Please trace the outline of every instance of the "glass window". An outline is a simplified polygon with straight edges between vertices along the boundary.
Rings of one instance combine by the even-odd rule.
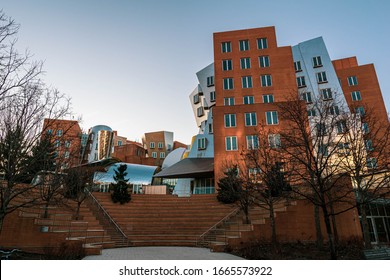
[[[318,147],[318,154],[320,154],[324,156],[328,156],[328,146],[324,144],[320,144]]]
[[[267,38],[261,38],[257,39],[257,45],[258,49],[267,49],[268,47],[268,45]]]
[[[242,58],[241,57],[240,62],[241,69],[247,69],[251,68],[251,65],[250,58]]]
[[[70,156],[70,152],[69,151],[65,151],[64,156],[65,159],[69,159]]]
[[[61,143],[60,145],[60,140],[55,140],[54,145],[54,147],[60,147]]]
[[[52,135],[53,134],[53,130],[52,129],[48,129],[47,132],[48,135]]]
[[[300,61],[296,61],[295,63],[294,61],[294,68],[296,72],[298,72],[302,71],[301,64],[301,62]]]
[[[196,104],[200,102],[199,94],[195,94],[193,97],[193,103]]]
[[[261,68],[270,67],[270,61],[269,56],[260,56],[259,59],[259,64]]]
[[[316,116],[316,110],[314,109],[311,109],[307,110],[307,113],[309,117],[314,116]]]
[[[364,116],[365,114],[365,110],[363,106],[360,106],[355,109],[355,110],[357,114],[360,114],[360,116]]]
[[[261,83],[262,87],[265,87],[272,86],[272,79],[271,75],[261,75]]]
[[[157,152],[152,152],[152,158],[157,158]]]
[[[267,95],[263,95],[263,103],[274,103],[274,96],[271,94],[265,94]]]
[[[360,101],[362,100],[360,91],[354,91],[350,94],[352,95],[352,100],[355,101]]]
[[[333,99],[332,92],[333,91],[329,88],[325,88],[327,89],[322,89],[320,90],[321,94],[323,100],[328,100]]]
[[[244,104],[254,104],[254,96],[244,96]]]
[[[160,152],[160,158],[165,158],[165,152]]]
[[[368,123],[362,123],[362,130],[364,134],[370,133],[368,132],[370,131],[369,128]]]
[[[279,148],[281,147],[280,134],[269,134],[268,136],[268,140],[270,148]]]
[[[336,129],[338,134],[342,134],[346,132],[347,130],[346,121],[338,121],[336,124]]]
[[[227,106],[231,106],[235,105],[235,101],[234,97],[225,97],[224,100],[224,105]]]
[[[329,111],[330,115],[338,115],[340,114],[339,109],[340,108],[336,105],[332,106],[329,108]]]
[[[304,76],[301,76],[296,78],[297,82],[297,86],[300,88],[302,87],[306,87],[305,78]]]
[[[163,142],[158,142],[158,147],[159,149],[163,148]]]
[[[215,102],[216,98],[215,91],[211,91],[210,94],[210,100],[211,102]]]
[[[237,137],[235,136],[229,136],[225,138],[226,146],[226,150],[229,151],[234,151],[238,149],[237,141]]]
[[[267,125],[274,125],[278,124],[278,115],[277,111],[270,111],[266,112],[266,121]]]
[[[214,86],[214,76],[210,76],[208,77],[207,78],[207,85],[208,87],[213,86]]]
[[[304,92],[300,95],[302,96],[302,100],[303,100],[307,103],[312,103],[312,96],[311,92]]]
[[[153,149],[155,148],[155,142],[150,142],[150,148]]]
[[[371,139],[367,139],[369,140],[365,140],[365,147],[367,151],[373,151],[374,149],[373,144]]]
[[[57,130],[56,135],[58,136],[62,136],[63,135],[63,131],[61,130]]]
[[[235,127],[236,125],[236,114],[225,114],[224,117],[225,123],[225,127],[227,128],[231,127]]]
[[[197,115],[198,117],[202,117],[204,114],[204,107],[198,107],[197,110]]]
[[[222,67],[223,71],[227,71],[232,70],[232,60],[228,59],[229,60],[223,60],[222,63]]]
[[[230,90],[234,88],[233,79],[234,78],[224,78],[223,81],[223,89],[226,90]]]
[[[245,126],[256,126],[257,124],[257,117],[255,112],[251,112],[249,113],[245,113]]]
[[[230,51],[232,51],[231,46],[231,42],[222,42],[221,47],[222,45],[222,53],[232,52]]]
[[[317,135],[322,136],[326,134],[326,127],[325,123],[317,123],[316,125]]]
[[[318,73],[317,74],[317,82],[320,83],[326,83],[327,81],[326,72],[320,72]]]
[[[259,145],[258,140],[258,136],[256,135],[249,135],[247,136],[246,137],[247,145],[247,149],[258,149]]]
[[[312,58],[313,63],[313,67],[321,67],[322,65],[322,61],[321,56],[317,56]]]
[[[206,138],[202,137],[204,138],[198,138],[198,150],[202,150],[206,149]]]
[[[349,87],[350,86],[354,86],[358,84],[357,77],[355,76],[351,76],[347,78],[348,82]]]
[[[242,88],[252,88],[252,77],[250,76],[246,76],[242,77]]]
[[[239,43],[239,47],[240,51],[245,51],[249,50],[249,40],[240,40]]]
[[[70,148],[71,144],[71,142],[67,140],[66,142],[65,140],[65,146],[66,148]],[[119,142],[119,141],[118,140],[118,142]]]

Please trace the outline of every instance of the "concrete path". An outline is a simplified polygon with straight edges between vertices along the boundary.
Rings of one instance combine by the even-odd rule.
[[[204,248],[190,247],[128,247],[126,248],[104,249],[101,255],[94,255],[85,257],[83,260],[244,260],[243,258],[233,255],[225,253],[220,253],[212,252],[208,249]]]

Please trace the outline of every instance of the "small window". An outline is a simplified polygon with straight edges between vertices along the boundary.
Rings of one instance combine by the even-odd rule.
[[[304,76],[300,76],[296,78],[298,88],[306,87],[305,77]]]
[[[210,100],[211,102],[215,102],[216,98],[215,91],[211,91],[210,94]]]
[[[155,142],[150,142],[150,148],[153,149],[155,148]]]
[[[63,131],[61,130],[57,130],[56,135],[58,136],[62,136],[63,135]]]
[[[213,86],[214,86],[214,76],[210,76],[208,77],[207,78],[207,85],[208,87]]]
[[[47,131],[47,135],[52,135],[53,134],[53,130],[52,129],[48,129]]]
[[[213,124],[211,123],[208,124],[209,133],[212,134],[213,132]]]
[[[227,106],[233,106],[235,105],[235,101],[234,97],[225,97],[224,100],[224,105]]]
[[[355,76],[351,76],[347,78],[348,82],[349,87],[350,86],[353,86],[358,85],[357,77]]]
[[[301,62],[300,61],[296,61],[295,63],[294,61],[294,68],[296,72],[298,72],[302,71],[301,64]]]
[[[279,148],[281,147],[280,134],[269,134],[268,136],[268,140],[270,148]]]
[[[244,102],[244,104],[254,104],[254,96],[244,96],[243,100]]]
[[[328,156],[328,145],[322,144],[321,143],[318,147],[318,154],[322,155],[323,156]]]
[[[377,168],[377,159],[374,157],[369,157],[371,158],[367,158],[366,163],[367,168],[368,168],[372,169]]]
[[[256,126],[257,124],[257,119],[256,112],[251,112],[249,113],[245,113],[245,126]]]
[[[350,147],[349,143],[346,142],[346,143],[341,142],[337,144],[337,153],[340,155],[349,155],[350,153]]]
[[[69,159],[70,156],[70,152],[69,151],[65,151],[64,156],[65,159]]]
[[[268,45],[267,38],[261,38],[257,39],[257,45],[258,49],[267,49],[268,47]]]
[[[224,78],[223,81],[223,89],[226,90],[230,90],[234,88],[233,78]]]
[[[165,158],[165,152],[160,152],[160,158]]]
[[[157,152],[152,152],[152,158],[155,158],[156,160],[157,156]]]
[[[323,100],[329,100],[333,99],[332,92],[330,88],[325,88],[327,89],[322,89],[320,90],[321,94]]]
[[[365,145],[366,151],[373,151],[374,149],[373,145],[372,140],[368,139],[370,140],[365,140]]]
[[[317,56],[312,58],[313,63],[313,67],[321,67],[322,65],[322,61],[321,56]]]
[[[235,127],[236,125],[236,114],[226,114],[224,115],[225,127],[227,128],[231,127]]]
[[[60,140],[55,140],[54,145],[54,147],[60,147],[61,143]]]
[[[252,88],[253,84],[252,83],[252,77],[250,76],[246,76],[242,77],[242,88]]]
[[[232,60],[228,59],[230,60],[223,60],[222,63],[222,67],[223,71],[227,71],[232,70]]]
[[[263,103],[274,103],[274,96],[271,94],[265,94],[267,95],[263,95]]]
[[[352,100],[355,101],[360,101],[362,100],[360,91],[354,91],[350,94],[352,95]]]
[[[250,135],[246,136],[247,145],[247,149],[250,150],[254,149],[258,149],[259,145],[258,136],[256,135]]]
[[[250,58],[242,58],[241,57],[240,62],[241,69],[247,69],[251,68],[251,63]]]
[[[300,95],[302,96],[302,100],[303,100],[307,103],[312,103],[312,96],[311,92],[304,92]]]
[[[313,117],[316,116],[316,110],[314,109],[311,109],[307,110],[307,113],[309,117]]]
[[[227,151],[234,151],[238,150],[237,139],[237,137],[235,136],[229,136],[225,138],[226,148]]]
[[[317,73],[317,82],[320,83],[324,83],[328,82],[326,75],[326,72],[321,72]]]
[[[330,115],[338,115],[340,114],[339,109],[340,108],[336,105],[332,106],[329,108],[329,111]]]
[[[202,150],[206,149],[206,145],[207,141],[206,143],[206,138],[202,137],[204,138],[198,138],[197,145],[198,143],[198,150]]]
[[[272,86],[272,79],[271,75],[261,75],[261,83],[262,87],[267,87]]]
[[[317,123],[316,126],[317,135],[320,136],[324,136],[326,133],[326,127],[325,123]]]
[[[158,148],[161,149],[163,148],[163,142],[158,142]]]
[[[193,102],[194,104],[198,104],[200,101],[199,94],[195,94],[193,97]]]
[[[232,52],[230,51],[232,51],[231,46],[231,42],[223,42],[221,45],[222,49],[222,53]]]
[[[240,51],[245,51],[249,50],[249,40],[240,40],[239,43],[239,47]]]
[[[197,110],[197,116],[200,117],[204,116],[204,107],[198,107]]]
[[[261,68],[271,67],[270,66],[270,61],[269,56],[260,56],[259,59],[259,64]]]
[[[338,121],[336,124],[336,129],[338,134],[342,134],[346,132],[347,130],[347,128],[346,121]]]
[[[266,121],[267,125],[274,125],[278,124],[278,115],[277,111],[270,111],[266,112]]]
[[[362,123],[362,131],[365,135],[366,134],[370,132],[369,128],[368,123]]]
[[[66,148],[70,148],[71,144],[71,141],[67,141],[69,140],[65,141],[65,146]]]
[[[364,107],[360,106],[355,109],[356,113],[360,115],[360,116],[364,116],[365,115],[365,111]]]

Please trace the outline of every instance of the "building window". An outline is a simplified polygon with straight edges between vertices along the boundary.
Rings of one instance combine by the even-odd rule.
[[[242,77],[242,88],[252,88],[252,77],[250,76],[246,76]]]
[[[214,76],[210,76],[208,77],[207,78],[207,85],[208,87],[213,86],[214,86]]]
[[[245,51],[249,50],[249,40],[240,40],[239,43],[239,47],[240,51]]]
[[[204,107],[198,107],[197,110],[197,116],[200,117],[204,116]]]
[[[235,105],[235,101],[234,97],[225,97],[224,100],[224,105],[227,106],[233,106]]]
[[[369,157],[371,158],[367,158],[366,163],[367,168],[374,169],[372,168],[377,168],[377,159],[374,157]]]
[[[321,67],[322,65],[322,63],[321,56],[317,56],[312,58],[313,63],[313,67]]]
[[[329,81],[327,81],[326,72],[320,72],[318,73],[317,74],[317,82],[320,83],[325,83]]]
[[[67,140],[66,142],[65,140],[65,146],[66,148],[70,148],[71,144],[71,142]]]
[[[165,158],[165,152],[160,152],[160,158]]]
[[[213,124],[211,123],[208,124],[209,133],[212,134],[213,132]]]
[[[346,143],[341,142],[337,144],[337,149],[338,147],[337,153],[340,155],[349,155],[350,153],[350,147],[349,143],[346,142]]]
[[[247,150],[258,149],[259,145],[258,136],[256,135],[248,135],[247,137],[246,135],[247,149],[249,149]]]
[[[251,68],[251,65],[250,58],[242,58],[241,57],[240,62],[241,69],[247,69]]]
[[[235,127],[236,125],[236,114],[226,114],[224,115],[225,123],[225,127],[227,128],[231,127]]]
[[[258,49],[267,49],[268,47],[268,45],[267,38],[261,38],[257,39],[257,45]]]
[[[163,148],[163,142],[158,142],[158,148],[161,149]]]
[[[321,94],[323,100],[329,100],[333,99],[332,92],[330,88],[325,88],[327,89],[322,89],[320,90]]]
[[[347,78],[348,82],[349,87],[350,86],[354,86],[358,84],[357,77],[355,76],[351,76]]]
[[[210,94],[210,100],[211,102],[215,102],[216,98],[215,91],[211,91]]]
[[[374,149],[373,145],[372,140],[368,139],[370,140],[365,140],[365,145],[366,151],[373,151]]]
[[[278,124],[278,115],[277,111],[270,111],[266,112],[266,121],[267,125],[274,125]]]
[[[60,147],[61,143],[60,145],[60,140],[55,140],[54,145],[54,147],[57,147],[55,148]]]
[[[301,62],[300,61],[296,61],[295,63],[294,61],[294,68],[296,72],[298,72],[302,71],[301,64]]]
[[[245,113],[245,126],[256,126],[257,124],[257,117],[255,112],[251,112],[249,113]]]
[[[362,123],[362,132],[365,134],[369,133],[369,128],[368,123]]]
[[[265,87],[272,86],[272,79],[271,75],[261,75],[261,83],[262,87]]]
[[[270,148],[280,148],[281,146],[280,134],[269,134],[268,136],[268,140]]]
[[[229,136],[225,138],[226,148],[227,151],[236,151],[238,148],[237,141],[237,137],[235,136]]]
[[[120,140],[117,141],[117,146],[122,146],[122,141]]]
[[[58,136],[62,136],[63,135],[63,131],[61,130],[57,130],[56,135]]]
[[[232,70],[232,60],[228,59],[230,60],[223,60],[222,63],[222,67],[223,71],[227,71]]]
[[[198,138],[197,145],[198,143],[198,150],[202,150],[206,149],[206,142],[207,144],[206,138],[202,137],[204,138]]]
[[[360,116],[364,116],[365,114],[365,112],[364,107],[360,106],[355,109],[356,113],[360,115]]]
[[[150,142],[150,148],[153,149],[155,148],[155,142]]]
[[[53,134],[53,130],[52,129],[48,129],[47,131],[47,135],[52,135]]]
[[[340,108],[336,105],[332,106],[329,108],[329,111],[330,115],[338,115],[340,114],[339,109]]]
[[[311,109],[307,110],[307,113],[309,117],[317,116],[316,115],[316,110],[314,109]]]
[[[261,68],[270,67],[270,61],[269,56],[260,56],[259,59],[259,64]]]
[[[234,88],[233,79],[234,78],[224,78],[223,81],[223,89],[226,90],[230,90]]]
[[[298,88],[305,87],[306,87],[305,78],[304,76],[300,76],[296,78],[297,82],[297,84]]]
[[[303,100],[307,103],[312,103],[312,96],[311,92],[304,92],[300,95],[302,96],[302,100]]]
[[[155,158],[156,160],[157,156],[157,152],[152,152],[152,158]]]
[[[274,98],[273,94],[265,94],[267,95],[263,95],[263,103],[274,103]]]
[[[328,145],[322,144],[321,143],[318,147],[318,154],[321,154],[323,156],[328,156]]]
[[[70,152],[69,151],[65,151],[64,156],[65,159],[69,159],[70,156]]]
[[[221,47],[222,45],[222,53],[232,52],[230,51],[232,51],[231,46],[231,42],[222,42]]]
[[[338,121],[336,124],[336,129],[338,134],[342,134],[346,132],[347,130],[346,122],[344,121]]]
[[[317,123],[316,126],[317,135],[320,136],[324,136],[326,133],[326,127],[325,123]]]
[[[350,94],[352,95],[352,100],[355,101],[360,101],[362,100],[360,91],[354,91]]]
[[[198,104],[200,101],[199,94],[195,94],[193,97],[193,102],[194,104]]]
[[[244,102],[244,104],[254,104],[254,96],[244,96],[243,100]]]

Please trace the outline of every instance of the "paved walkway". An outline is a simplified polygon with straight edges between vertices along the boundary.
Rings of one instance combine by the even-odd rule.
[[[212,252],[208,249],[204,248],[190,247],[128,247],[126,248],[104,249],[101,255],[94,255],[85,257],[84,260],[244,260],[243,258],[233,255],[225,253],[220,253]]]

